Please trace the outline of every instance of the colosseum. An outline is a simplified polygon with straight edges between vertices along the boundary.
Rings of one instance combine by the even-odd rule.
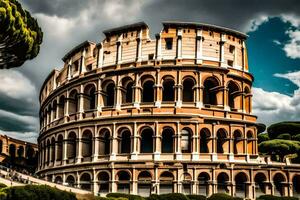
[[[256,116],[252,115],[252,85],[254,78],[249,72],[247,53],[245,42],[248,36],[243,33],[223,27],[200,23],[170,22],[162,22],[163,27],[160,33],[155,35],[155,39],[151,39],[148,26],[142,22],[115,28],[104,31],[105,39],[99,43],[85,41],[71,50],[62,58],[64,65],[61,70],[53,70],[44,82],[40,94],[40,134],[38,139],[39,151],[38,174],[47,180],[88,190],[102,196],[111,192],[138,194],[142,196],[176,192],[187,194],[200,194],[208,196],[214,193],[224,193],[248,199],[253,199],[262,194],[269,194],[281,196],[300,196],[300,165],[293,164],[287,158],[285,163],[272,161],[268,156],[259,156],[258,152]]]

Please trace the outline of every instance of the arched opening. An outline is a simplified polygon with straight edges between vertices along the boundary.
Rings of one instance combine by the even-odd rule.
[[[217,105],[217,90],[219,85],[218,81],[214,78],[212,77],[208,77],[204,82],[203,99],[203,103],[206,105]]]
[[[17,154],[19,158],[24,157],[24,147],[23,146],[19,146],[17,152]]]
[[[162,138],[161,149],[162,153],[172,153],[174,152],[173,148],[174,144],[174,140],[173,138],[174,134],[173,130],[169,128],[165,128],[162,133]]]
[[[80,180],[80,187],[81,189],[91,191],[92,187],[92,183],[91,176],[89,173],[83,173],[85,174],[81,175]]]
[[[104,96],[105,94],[104,105],[107,106],[114,106],[115,102],[115,84],[112,82],[111,82],[107,84],[105,88],[104,86]]]
[[[255,137],[254,139],[252,131],[248,131],[247,134],[247,153],[250,154],[255,154]]]
[[[121,132],[120,143],[120,153],[130,153],[131,151],[131,134],[129,130],[125,130]]]
[[[173,183],[174,179],[174,177],[172,173],[167,171],[166,171],[161,174],[159,179],[160,183],[159,188],[159,194],[164,194],[173,193],[174,191]]]
[[[118,174],[118,175],[117,192],[121,193],[125,193],[129,194],[130,192],[130,176],[128,172],[124,171],[120,171]]]
[[[58,118],[60,118],[64,117],[65,107],[65,98],[66,97],[62,96],[59,98],[58,111]]]
[[[182,128],[181,135],[181,147],[182,153],[191,153],[191,147],[192,147],[191,143],[191,139],[192,133],[190,129],[185,129],[187,128],[183,129]]]
[[[47,147],[46,145],[47,151],[47,160],[46,158],[47,164],[49,163],[51,159],[50,156],[51,148],[51,144],[50,140],[47,140]]]
[[[66,181],[67,185],[71,187],[74,187],[75,185],[75,179],[72,175],[68,175],[70,176],[67,176]]]
[[[209,194],[209,182],[210,178],[209,174],[205,172],[201,172],[198,177],[198,182],[199,184],[198,189],[198,193],[201,195],[208,196]]]
[[[62,153],[63,155],[63,136],[61,135],[58,136],[57,145],[56,160],[59,161],[61,161],[63,156]]]
[[[91,84],[87,85],[84,89],[84,110],[94,110],[96,107],[96,89],[94,84]]]
[[[51,120],[52,110],[52,106],[51,105],[52,104],[48,105],[47,113],[48,119],[48,123],[47,121],[48,124],[51,123],[52,118]]]
[[[99,146],[99,155],[109,155],[110,153],[110,133],[108,129],[104,129],[100,132],[99,136],[100,134],[99,143],[100,143]]]
[[[239,173],[235,176],[235,180],[236,194],[235,196],[238,197],[244,198],[248,197],[247,179],[247,177],[245,173],[241,172]]]
[[[250,113],[251,111],[251,96],[252,96],[250,92],[250,89],[247,87],[246,86],[244,90],[245,98],[245,109],[246,113]]]
[[[188,78],[183,81],[183,102],[194,102],[194,87],[195,83],[193,79]]]
[[[278,173],[274,176],[273,180],[274,186],[274,195],[277,196],[284,196],[285,192],[284,194],[284,184],[286,181],[285,177],[280,173]]]
[[[28,160],[32,160],[35,153],[33,147],[30,145],[26,145],[25,149],[26,147],[26,156]]]
[[[149,128],[146,128],[142,130],[141,135],[140,149],[140,153],[153,153],[153,130]]]
[[[209,130],[210,129],[204,128],[202,130],[201,128],[200,135],[200,153],[209,153],[210,151],[209,144],[208,144],[211,137],[211,134]]]
[[[233,134],[234,144],[234,154],[239,154],[243,153],[244,149],[243,142],[242,134],[239,130],[235,130]]]
[[[265,188],[266,176],[262,173],[258,173],[257,175],[256,173],[255,180],[255,189],[256,197],[258,197],[265,194],[266,190],[265,192]]]
[[[151,80],[147,80],[143,85],[142,101],[143,102],[154,102],[154,82]]]
[[[53,115],[53,119],[56,119],[57,111],[57,101],[55,100],[54,99],[52,109]]]
[[[192,178],[190,174],[189,173],[185,173],[183,174],[182,187],[182,193],[186,195],[187,195],[191,194],[192,188]]]
[[[72,133],[69,133],[67,141],[67,158],[70,159],[75,159],[76,155],[76,138],[77,138],[75,133],[74,132],[70,132]]]
[[[72,90],[69,95],[69,100],[68,98],[69,104],[69,112],[67,113],[71,114],[74,114],[78,112],[79,106],[79,98],[77,90]]]
[[[140,172],[138,176],[138,194],[141,196],[146,197],[150,196],[151,192],[152,185],[151,180],[152,182],[152,177],[150,173],[151,172],[145,171],[141,172]]]
[[[237,84],[232,81],[230,81],[227,87],[228,87],[228,104],[232,111],[233,110],[239,109],[239,103],[241,102],[238,102],[237,95],[239,95],[239,88]]]
[[[63,182],[62,177],[60,176],[56,176],[54,180],[54,183],[58,184],[62,184]]]
[[[132,103],[133,101],[133,82],[131,78],[130,78],[127,77],[122,80],[122,103]]]
[[[54,162],[55,160],[55,140],[53,137],[51,140],[50,151],[51,149],[51,155],[50,162]]]
[[[293,195],[294,197],[298,197],[299,199],[300,195],[300,175],[295,175],[292,180],[293,188]]]
[[[82,155],[84,158],[91,157],[92,155],[93,138],[92,132],[89,130],[85,130],[82,135],[81,141],[82,143]]]
[[[222,128],[218,130],[217,133],[217,153],[223,153],[228,152],[228,146],[226,146],[227,142],[227,132],[223,129]]]
[[[229,187],[229,179],[228,175],[224,172],[221,172],[217,177],[217,192],[220,193],[229,193],[230,191],[228,185]]]
[[[105,194],[109,193],[110,189],[109,188],[109,174],[106,172],[100,172],[98,176],[99,191],[97,191],[101,194]]]
[[[163,82],[163,89],[162,87],[163,94],[162,101],[174,101],[175,96],[174,87],[175,83],[173,79],[165,79]]]

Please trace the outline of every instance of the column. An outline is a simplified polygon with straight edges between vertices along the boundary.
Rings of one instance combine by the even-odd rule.
[[[230,111],[231,110],[228,104],[228,91],[227,87],[224,86],[223,91],[223,98],[224,110],[226,111]]]
[[[133,86],[134,96],[134,107],[138,109],[140,108],[141,94],[140,92],[141,88],[139,81],[139,75],[137,72],[135,75],[135,85]]]
[[[114,164],[112,164],[111,180],[111,192],[113,193],[117,192],[117,187],[115,178],[116,172],[115,171]]]
[[[180,126],[180,122],[177,122],[176,127],[177,128],[175,136],[175,140],[176,148],[175,152],[176,160],[180,160],[182,159],[181,144],[181,139]]]
[[[57,75],[56,70],[54,70],[53,81],[53,90],[55,90],[57,86],[57,81],[56,78],[57,80]]]
[[[204,38],[202,34],[203,34],[202,31],[202,29],[197,29],[196,42],[196,64],[202,64],[203,62],[203,42]]]
[[[199,132],[199,124],[200,123],[196,122],[195,127],[195,131],[192,137],[193,143],[192,142],[193,147],[192,152],[192,160],[198,160],[199,158],[199,134],[198,136]]]
[[[156,39],[156,60],[161,60],[162,59],[161,50],[161,39],[160,34],[157,34],[155,35]]]
[[[246,48],[245,41],[242,41],[242,70],[247,72],[248,71],[247,66],[247,53]]]
[[[98,195],[98,189],[99,191],[97,180],[96,171],[94,167],[93,169],[93,189],[92,190],[94,195]]]
[[[68,63],[68,67],[67,65],[68,69],[67,74],[67,80],[70,80],[72,77],[71,71],[72,63],[72,57],[71,57]]]
[[[159,125],[158,121],[155,121],[155,149],[154,156],[154,160],[160,160],[161,148],[161,137],[159,133]]]
[[[182,30],[183,29],[179,28],[177,30],[177,53],[176,58],[178,59],[182,59]]]
[[[111,151],[110,160],[116,160],[116,155],[118,151],[118,138],[116,130],[116,124],[114,121],[113,125],[113,129],[112,129],[113,131],[112,136]]]
[[[121,34],[118,38],[117,45],[117,53],[116,60],[116,64],[120,64],[122,59],[122,36]]]
[[[67,122],[68,121],[69,113],[69,95],[70,91],[68,90],[67,89],[67,94],[65,99],[66,103],[65,101],[66,104],[64,112],[64,121]]]
[[[177,71],[177,83],[175,87],[175,97],[176,97],[175,101],[176,101],[175,105],[178,109],[179,108],[182,106],[182,87],[183,87],[181,83],[182,79],[181,78],[181,70]]]
[[[195,88],[196,92],[196,100],[195,98],[196,103],[196,107],[200,109],[201,108],[203,107],[203,93],[202,78],[200,72],[197,72],[197,79]]]
[[[58,145],[57,141],[55,141],[54,146],[54,156],[53,165],[55,166],[56,165],[57,153]]]
[[[225,61],[224,56],[224,45],[226,41],[226,35],[225,33],[221,33],[221,39],[219,43],[220,45],[220,60],[219,60],[221,68],[222,67],[227,68],[227,65],[223,62]]]
[[[142,60],[142,30],[141,28],[138,32],[138,38],[136,39],[137,43],[137,51],[136,60],[137,62],[141,62]]]
[[[67,155],[67,143],[68,145],[67,136],[67,130],[65,130],[65,132],[63,142],[63,150],[62,148],[63,154],[63,159],[62,157],[63,161],[63,165],[66,165],[67,163],[68,158]]]
[[[133,124],[133,138],[132,143],[131,158],[133,160],[137,160],[138,158],[138,150],[137,146],[139,137],[137,131],[137,124],[135,121]]]
[[[78,150],[77,152],[76,163],[81,163],[83,157],[82,156],[82,148],[81,133],[81,127],[79,127],[78,130],[77,146],[78,146],[77,150]]]
[[[159,68],[156,72],[156,76],[155,87],[154,85],[155,89],[155,106],[159,108],[161,107],[162,96],[161,93],[162,85],[160,83],[160,72]]]
[[[97,125],[95,125],[95,135],[93,139],[94,145],[93,145],[94,147],[93,160],[95,163],[98,159],[99,145],[99,137],[98,132]]]
[[[86,50],[85,47],[82,51],[80,62],[80,74],[84,74],[86,71],[85,60],[86,54]]]
[[[97,117],[99,117],[101,115],[102,111],[103,104],[102,91],[102,80],[100,77],[98,80],[97,98]]]
[[[103,65],[103,45],[101,42],[98,46],[98,58],[97,67],[101,69]]]
[[[217,124],[213,123],[212,124],[212,137],[213,135],[212,140],[212,161],[216,161],[217,159],[217,139],[215,129],[215,125]]]
[[[80,86],[80,90],[79,99],[80,97],[79,102],[79,118],[80,120],[83,119],[84,109],[84,88],[82,84]]]
[[[56,114],[55,119],[58,119],[59,117],[59,110],[60,106],[59,101],[59,97],[56,97],[57,104],[56,109]]]
[[[119,82],[119,76],[117,76],[116,86],[115,97],[115,102],[116,100],[115,104],[115,108],[118,110],[121,110],[122,98],[121,89],[121,85],[119,84],[120,80]]]
[[[133,167],[132,174],[132,188],[131,186],[132,190],[132,194],[137,194],[138,192],[137,179],[137,175],[136,177],[137,170],[134,168]]]

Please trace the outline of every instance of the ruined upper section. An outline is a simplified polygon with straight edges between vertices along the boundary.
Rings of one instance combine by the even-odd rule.
[[[46,79],[41,90],[40,97],[41,102],[55,89],[76,77],[81,77],[86,74],[95,73],[100,73],[111,70],[118,70],[133,67],[166,65],[169,66],[206,66],[225,68],[248,74],[248,79],[252,80],[252,76],[248,73],[248,68],[247,53],[245,45],[246,35],[240,32],[226,28],[202,23],[178,22],[172,22],[163,22],[163,28],[160,33],[156,34],[155,39],[151,39],[149,35],[149,27],[143,22],[133,24],[107,30],[104,31],[105,39],[101,42],[97,44],[89,41],[85,41],[74,48],[63,57],[64,65],[61,70],[54,70]]]

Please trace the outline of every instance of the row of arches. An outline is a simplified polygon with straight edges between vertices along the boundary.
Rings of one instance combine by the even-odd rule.
[[[199,137],[195,139],[193,131],[187,127],[181,129],[178,135],[173,128],[168,126],[162,128],[162,132],[157,136],[151,127],[146,126],[139,129],[139,130],[136,136],[127,127],[119,128],[117,134],[117,138],[113,138],[112,134],[109,129],[105,128],[101,129],[96,137],[90,129],[85,129],[79,137],[74,131],[69,132],[65,139],[62,133],[55,137],[47,139],[42,142],[40,147],[41,153],[44,157],[42,161],[41,165],[56,161],[62,161],[64,158],[64,146],[66,146],[65,159],[74,159],[74,163],[77,157],[83,157],[84,161],[90,161],[92,156],[110,156],[116,148],[118,154],[129,154],[135,152],[142,154],[150,154],[157,152],[169,154],[180,153],[189,153],[196,152],[205,154],[210,153],[218,153],[222,154],[226,153],[241,154],[256,154],[256,141],[253,132],[250,130],[243,134],[238,128],[230,134],[223,128],[219,128],[216,132],[216,136],[213,136],[208,128],[203,128],[200,130]],[[192,147],[195,146],[199,146],[198,150]],[[114,143],[118,147],[113,147]],[[116,139],[116,143],[112,142]],[[82,147],[79,149],[79,144]]]
[[[201,171],[197,177],[193,178],[190,173],[186,172],[177,179],[172,171],[164,171],[159,174],[156,181],[151,171],[142,171],[137,174],[137,180],[132,180],[132,174],[126,170],[121,170],[116,173],[115,177],[111,177],[111,173],[108,171],[101,171],[94,177],[90,172],[82,172],[78,180],[75,175],[66,176],[65,182],[70,186],[77,186],[82,189],[95,191],[99,194],[105,194],[113,191],[123,193],[132,193],[133,189],[133,184],[137,184],[137,193],[142,196],[148,196],[152,193],[157,193],[161,194],[179,192],[186,194],[198,194],[206,196],[209,196],[213,193],[227,193],[237,197],[248,198],[252,198],[253,192],[257,198],[258,196],[265,194],[271,194],[278,196],[286,196],[287,182],[285,175],[280,172],[276,173],[271,181],[266,181],[268,180],[264,172],[257,172],[254,177],[254,183],[252,183],[248,175],[244,172],[239,172],[234,175],[233,179],[231,179],[229,173],[221,170],[217,175],[216,180],[212,180],[212,176],[209,172]],[[293,196],[297,197],[300,196],[300,175],[294,175],[291,182],[293,191]],[[59,175],[55,177],[54,182],[61,184],[63,182],[62,177]],[[181,191],[178,191],[177,184],[181,182]],[[216,181],[216,185],[212,184]],[[250,191],[254,189],[256,191]]]
[[[172,102],[180,100],[184,103],[191,103],[199,101],[198,96],[202,96],[202,101],[205,106],[223,105],[226,101],[231,110],[237,110],[244,109],[246,113],[251,113],[251,95],[249,87],[245,86],[242,90],[236,81],[229,81],[225,89],[217,77],[208,77],[203,83],[203,88],[199,87],[202,95],[197,95],[197,88],[199,88],[194,78],[190,77],[185,77],[182,82],[182,85],[176,85],[173,77],[169,76],[163,79],[161,88],[155,84],[154,78],[150,77],[146,78],[141,84],[141,86],[136,85],[132,79],[128,77],[123,78],[121,82],[121,86],[116,86],[114,80],[105,80],[101,86],[101,90],[97,91],[95,83],[87,84],[83,89],[82,93],[76,89],[71,90],[67,98],[63,95],[48,105],[41,114],[41,124],[45,126],[55,119],[62,118],[67,113],[70,115],[79,112],[79,110],[88,111],[96,109],[100,101],[102,106],[107,107],[114,107],[117,103],[122,104],[133,103],[138,100],[142,103],[152,103],[158,100],[157,94],[161,89],[161,102]],[[222,93],[226,92],[226,100],[224,103],[223,101]],[[80,99],[83,98],[83,107],[80,109]],[[68,108],[66,111],[66,101],[68,101]],[[134,97],[140,94],[140,98]],[[140,90],[138,93],[135,89]],[[101,97],[101,101],[97,99]],[[181,92],[181,95],[176,94]]]
[[[9,144],[8,149],[8,155],[13,158],[17,157],[22,158],[32,159],[34,157],[36,153],[34,149],[31,145],[21,145],[17,146],[16,144]],[[0,140],[0,153],[4,153],[6,151],[3,151],[3,142],[4,141]]]

